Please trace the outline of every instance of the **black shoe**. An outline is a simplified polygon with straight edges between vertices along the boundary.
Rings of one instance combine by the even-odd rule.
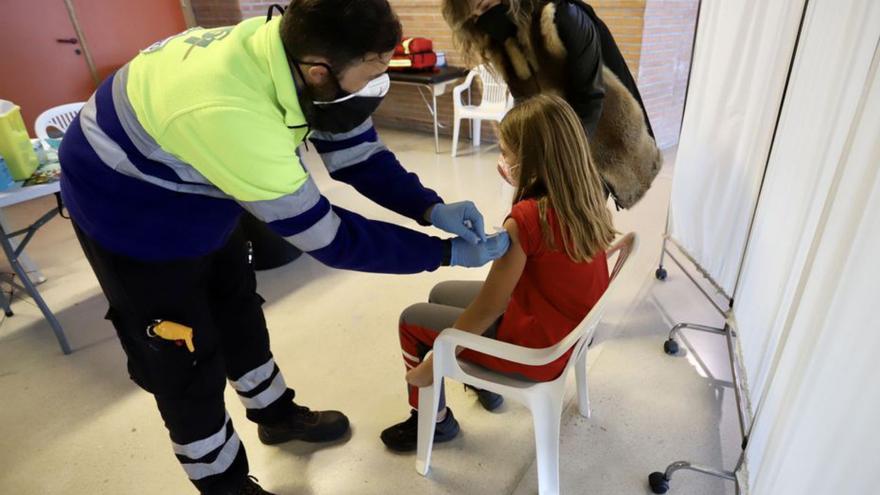
[[[465,389],[473,390],[477,395],[480,403],[484,409],[491,412],[495,410],[503,404],[504,400],[503,396],[490,391],[476,388],[469,385],[465,385]]]
[[[232,487],[206,492],[211,495],[275,495],[263,489],[257,484],[257,479],[252,476],[247,476],[239,487]]]
[[[399,452],[410,452],[417,449],[418,418],[418,412],[411,409],[410,418],[405,421],[392,426],[384,430],[381,434],[381,439],[386,446],[392,450]],[[451,409],[447,407],[447,413],[444,420],[436,424],[434,438],[434,443],[440,443],[449,441],[455,438],[460,430],[459,424],[454,417]]]
[[[249,475],[245,482],[237,493],[237,495],[275,495],[261,488],[257,483],[255,478]]]
[[[273,445],[293,440],[300,440],[308,442],[325,442],[338,439],[346,434],[349,429],[349,419],[339,411],[312,411],[308,408],[291,402],[291,408],[288,416],[278,423],[270,424],[259,424],[258,429],[258,435],[261,442],[267,445]]]

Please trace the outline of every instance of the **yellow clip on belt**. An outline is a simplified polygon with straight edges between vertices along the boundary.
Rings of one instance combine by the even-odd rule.
[[[192,354],[195,350],[193,340],[193,332],[192,328],[170,321],[160,320],[156,320],[153,324],[147,327],[147,335],[150,337],[158,337],[164,340],[183,342]]]

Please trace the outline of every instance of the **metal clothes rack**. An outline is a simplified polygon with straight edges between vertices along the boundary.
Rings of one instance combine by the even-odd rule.
[[[665,352],[670,355],[677,355],[681,349],[675,338],[682,330],[689,329],[724,336],[728,352],[732,380],[742,441],[741,446],[742,450],[735,468],[730,471],[706,466],[683,460],[673,462],[662,472],[652,472],[648,478],[649,485],[653,493],[662,494],[669,490],[669,483],[675,471],[688,470],[736,482],[737,493],[741,493],[736,474],[744,461],[744,456],[748,435],[748,413],[744,408],[744,399],[740,385],[738,361],[734,341],[737,333],[727,322],[720,328],[699,324],[682,322],[674,325],[671,329],[663,347]],[[663,262],[667,257],[674,262],[726,321],[730,318],[733,300],[686,251],[667,232],[664,235],[659,265],[654,275],[657,279],[663,281],[669,276]],[[724,299],[723,306],[717,302],[685,267],[670,247],[670,244],[686,258],[718,292]]]

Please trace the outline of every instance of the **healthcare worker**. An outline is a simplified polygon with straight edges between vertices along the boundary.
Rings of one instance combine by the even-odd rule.
[[[170,436],[174,453],[198,491],[213,494],[266,494],[250,476],[245,451],[225,409],[223,393],[228,379],[266,445],[295,440],[322,442],[341,438],[349,429],[349,420],[338,411],[313,411],[294,402],[294,394],[274,360],[246,243],[236,225],[243,211],[251,213],[303,251],[331,267],[385,273],[415,273],[449,265],[476,267],[502,255],[510,242],[505,234],[486,238],[480,213],[471,202],[447,204],[400,165],[378,138],[369,116],[388,90],[387,67],[402,27],[386,0],[293,0],[282,16],[249,19],[231,27],[189,30],[146,48],[99,87],[67,131],[61,148],[62,194],[80,242],[110,304],[108,313],[126,354],[131,379],[154,396]],[[367,218],[329,203],[299,160],[296,149],[308,137],[334,179],[347,183],[369,199],[424,225],[431,224],[457,237],[444,239]],[[325,332],[325,328],[294,328],[298,331]],[[309,311],[305,301],[297,311]]]

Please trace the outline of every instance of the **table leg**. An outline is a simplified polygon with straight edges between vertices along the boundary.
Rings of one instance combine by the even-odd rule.
[[[50,309],[47,305],[31,280],[21,262],[21,257],[16,256],[12,241],[7,237],[7,232],[4,226],[0,225],[0,244],[11,266],[20,279],[23,285],[43,314],[53,331],[64,354],[71,354],[71,349],[62,328],[60,324]]]
[[[14,315],[10,305],[12,300],[6,298],[6,295],[0,291],[0,306],[4,310],[4,314],[8,317],[10,317]]]
[[[29,258],[27,254],[23,253],[19,257],[19,261],[22,266],[29,276],[31,281],[36,284],[40,284],[46,281],[46,277],[41,272],[36,264]],[[10,228],[5,214],[1,208],[0,210],[0,228],[2,228],[3,232],[9,232]],[[14,251],[20,243],[16,240],[9,240]]]
[[[438,155],[440,153],[439,144],[438,117],[437,96],[436,92],[433,88],[431,89],[433,101],[433,119],[434,133],[435,147],[435,151]]]

